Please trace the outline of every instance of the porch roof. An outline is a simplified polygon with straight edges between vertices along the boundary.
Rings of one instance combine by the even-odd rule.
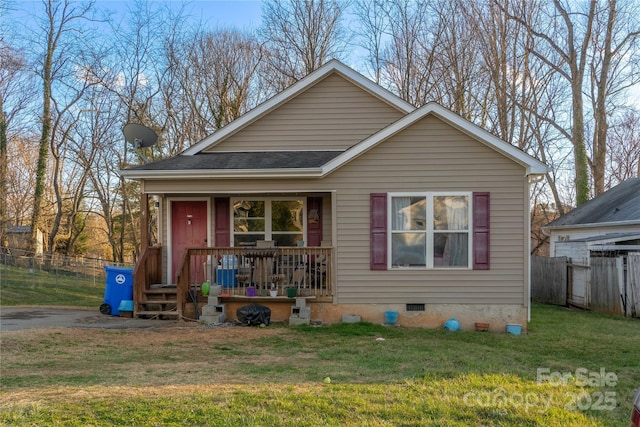
[[[327,163],[343,153],[343,151],[319,151],[278,151],[224,152],[200,153],[194,155],[182,155],[132,167],[121,171],[123,175],[133,178],[142,176],[149,177],[150,173],[156,172],[161,173],[165,176],[174,172],[190,175],[197,174],[209,174],[215,171],[257,171],[274,170],[281,171],[285,170],[306,171],[319,170]]]

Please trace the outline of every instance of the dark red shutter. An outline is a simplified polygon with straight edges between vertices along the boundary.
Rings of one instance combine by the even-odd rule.
[[[490,265],[490,193],[486,192],[473,192],[473,270],[488,270]]]
[[[370,213],[371,217],[370,224],[370,270],[387,270],[387,193],[370,193]]]
[[[230,247],[230,198],[215,198],[214,205],[215,203],[215,247]]]
[[[321,246],[322,236],[322,197],[307,197],[307,210],[308,214],[307,227],[307,246],[316,247]]]

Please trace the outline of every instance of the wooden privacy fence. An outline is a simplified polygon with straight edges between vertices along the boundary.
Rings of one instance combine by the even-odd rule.
[[[565,257],[552,258],[548,257],[532,256],[531,269],[531,297],[533,301],[543,303],[557,305],[566,305],[567,301],[567,273],[568,259]]]
[[[624,292],[624,279],[622,275],[624,271],[624,263],[621,257],[610,258],[604,257],[591,257],[590,262],[591,272],[589,308],[596,311],[620,315],[624,314],[623,300]]]
[[[628,255],[627,262],[627,274],[628,292],[629,300],[627,305],[630,309],[631,315],[635,317],[640,317],[640,253],[632,253]]]
[[[557,305],[568,305],[580,300],[578,306],[597,311],[614,314],[636,317],[640,317],[640,253],[631,253],[612,257],[591,257],[588,265],[574,264],[566,257],[559,257],[555,258],[532,256],[531,263],[531,301]],[[577,298],[578,293],[585,294]]]

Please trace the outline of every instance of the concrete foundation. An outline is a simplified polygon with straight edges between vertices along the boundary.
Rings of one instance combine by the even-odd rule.
[[[385,320],[384,312],[388,310],[398,311],[399,315],[397,325],[407,327],[417,327],[434,329],[441,328],[448,319],[456,318],[460,324],[462,330],[474,330],[476,322],[489,322],[489,331],[505,333],[507,324],[521,324],[524,332],[527,325],[527,308],[521,305],[449,304],[425,304],[425,311],[407,311],[405,304],[345,304],[315,303],[310,304],[312,311],[311,316],[312,320],[330,324],[342,322],[346,318],[353,316],[359,316],[363,322],[384,324]]]
[[[435,329],[441,328],[448,319],[455,318],[460,324],[462,330],[469,331],[475,330],[475,322],[489,322],[489,332],[505,333],[507,324],[522,324],[522,331],[526,332],[528,309],[521,304],[425,304],[425,311],[407,311],[405,304],[334,304],[330,302],[317,302],[310,299],[305,301],[304,305],[295,299],[281,299],[257,298],[253,301],[237,301],[221,298],[219,303],[224,303],[224,315],[227,320],[232,321],[237,320],[236,313],[238,308],[253,302],[267,306],[271,309],[271,322],[288,322],[292,324],[315,322],[325,324],[334,324],[346,321],[350,322],[359,321],[381,324],[385,323],[384,312],[388,310],[398,311],[399,315],[396,325],[406,327],[415,327]],[[187,304],[183,315],[188,318],[193,315],[193,304]],[[211,315],[220,315],[219,311]]]

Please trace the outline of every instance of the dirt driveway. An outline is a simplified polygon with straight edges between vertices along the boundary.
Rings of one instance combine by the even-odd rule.
[[[186,327],[190,325],[197,326],[196,322],[185,322],[173,320],[143,319],[130,318],[106,315],[101,314],[97,308],[95,310],[85,309],[31,306],[30,307],[23,306],[19,307],[0,307],[0,332],[30,329],[53,328],[67,327],[74,328],[132,329]]]

